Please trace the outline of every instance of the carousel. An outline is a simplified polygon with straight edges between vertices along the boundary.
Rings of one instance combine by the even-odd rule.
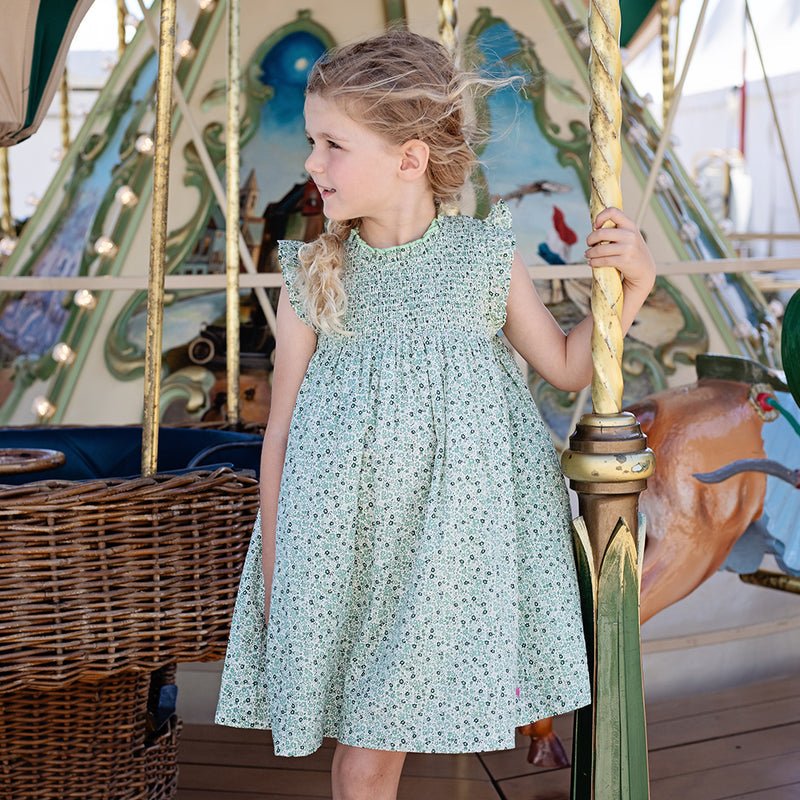
[[[706,0],[687,35],[680,25],[681,0],[496,0],[491,4],[422,0],[287,4],[233,0],[118,0],[118,59],[78,131],[70,130],[68,48],[92,1],[25,0],[4,30],[0,103],[0,520],[0,723],[2,797],[26,800],[325,796],[309,790],[179,790],[179,741],[186,726],[211,726],[236,589],[257,509],[261,438],[268,417],[277,302],[282,280],[276,258],[278,239],[313,240],[323,230],[322,201],[303,167],[307,148],[301,107],[308,70],[327,47],[398,24],[439,39],[464,61],[493,76],[522,75],[525,89],[504,88],[477,102],[474,111],[490,134],[460,211],[482,217],[495,199],[506,199],[531,280],[565,331],[592,310],[594,375],[590,389],[570,394],[549,386],[512,350],[556,445],[576,503],[574,534],[593,682],[593,703],[574,715],[570,732],[546,719],[518,729],[515,776],[537,769],[558,772],[562,783],[532,797],[608,800],[651,796],[646,700],[664,703],[680,695],[796,675],[800,644],[800,315],[796,258],[743,258],[735,247],[749,235],[732,231],[675,154],[672,131],[689,67],[709,20]],[[611,204],[635,217],[659,265],[657,284],[622,346],[619,272],[576,263],[592,217]],[[55,175],[27,221],[13,217],[14,163],[7,149],[36,135],[54,101],[61,109],[61,159]],[[622,71],[622,55],[642,48],[659,39],[663,64],[662,108],[658,119]],[[791,156],[765,68],[771,115],[800,226],[800,202],[791,171]],[[492,781],[494,795],[459,788],[462,797],[522,798],[512,778]],[[690,42],[680,75],[675,68],[678,29]],[[800,773],[782,794],[752,794],[752,798],[800,797]],[[748,3],[742,4],[763,66],[761,43]],[[435,797],[427,791],[401,784],[401,797]],[[797,734],[800,710],[784,724]],[[731,180],[721,194],[731,211]]]

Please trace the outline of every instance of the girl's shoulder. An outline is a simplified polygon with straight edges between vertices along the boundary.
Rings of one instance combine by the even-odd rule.
[[[462,244],[481,249],[484,253],[494,253],[498,250],[505,250],[516,247],[516,243],[512,225],[513,221],[511,212],[504,201],[500,200],[491,206],[488,214],[482,218],[461,214],[450,216],[443,215],[439,218],[444,222],[444,226],[450,229],[452,238],[460,240]]]
[[[452,216],[443,215],[440,219],[453,226],[456,230],[461,229],[476,234],[482,234],[492,236],[499,233],[512,230],[513,218],[510,210],[504,200],[499,200],[491,206],[487,215],[482,218],[464,214],[459,214]]]

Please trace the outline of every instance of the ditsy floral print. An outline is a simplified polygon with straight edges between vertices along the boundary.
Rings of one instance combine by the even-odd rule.
[[[275,755],[300,756],[315,752],[326,735],[353,746],[415,752],[460,753],[514,748],[516,727],[590,703],[590,688],[571,541],[569,500],[553,445],[521,373],[497,331],[504,325],[515,241],[508,209],[501,201],[483,221],[465,215],[437,217],[420,240],[385,249],[372,248],[354,231],[345,243],[344,282],[348,303],[344,324],[355,336],[321,333],[296,399],[280,486],[270,613],[266,624],[260,519],[256,520],[236,602],[216,715],[217,724],[272,730]],[[281,241],[279,259],[293,308],[310,325],[297,285],[297,241]]]

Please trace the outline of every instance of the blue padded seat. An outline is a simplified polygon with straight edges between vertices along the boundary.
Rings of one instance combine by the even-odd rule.
[[[58,427],[0,428],[0,448],[29,449],[50,449],[64,452],[66,459],[65,464],[58,468],[17,475],[0,475],[0,484],[17,485],[43,480],[77,480],[133,477],[141,474],[142,426],[71,427]],[[186,470],[192,461],[197,469],[224,464],[238,470],[253,470],[258,478],[262,438],[259,434],[203,429],[161,427],[159,431],[158,472],[172,472]],[[204,451],[211,449],[207,459],[203,457]]]

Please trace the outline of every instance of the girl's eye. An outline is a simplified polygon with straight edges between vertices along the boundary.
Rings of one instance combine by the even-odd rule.
[[[331,149],[340,149],[339,145],[332,141],[328,140],[327,142]]]

